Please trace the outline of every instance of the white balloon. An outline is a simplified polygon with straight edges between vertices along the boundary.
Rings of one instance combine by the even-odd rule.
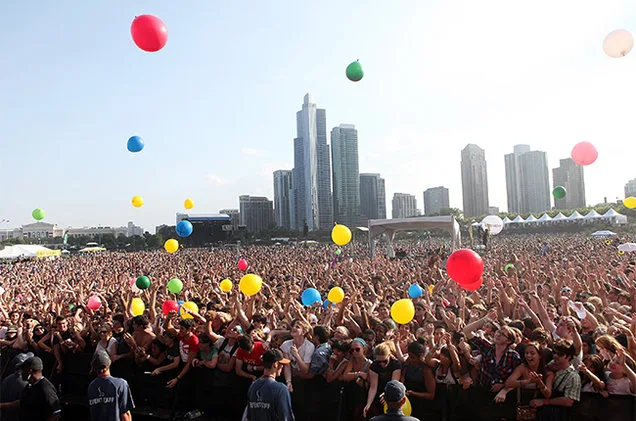
[[[502,219],[496,215],[490,215],[481,220],[481,225],[488,230],[491,235],[496,235],[500,233],[504,227],[504,223]]]
[[[609,33],[604,40],[603,45],[603,50],[609,57],[618,58],[625,56],[630,52],[633,46],[634,42],[633,36],[630,31],[623,29],[618,29]]]

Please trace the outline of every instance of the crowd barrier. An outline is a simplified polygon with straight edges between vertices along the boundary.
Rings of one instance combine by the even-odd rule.
[[[175,389],[167,389],[165,384],[179,373],[163,373],[156,377],[137,368],[130,362],[113,365],[113,373],[127,379],[130,385],[137,408],[134,413],[136,418],[173,420],[181,418],[185,412],[196,408],[205,411],[216,420],[240,420],[246,401],[246,392],[250,382],[233,374],[205,368],[191,370]],[[458,386],[449,386],[438,384],[434,401],[425,403],[426,414],[421,421],[473,421],[482,418],[495,421],[506,419],[514,420],[513,414],[516,401],[516,393],[510,392],[505,404],[494,404],[492,399],[494,395],[476,388],[465,390]],[[44,361],[44,375],[56,384],[63,406],[63,420],[88,420],[88,409],[86,391],[94,376],[89,371],[91,353],[69,355],[64,360],[64,369],[62,375],[55,375],[56,361],[50,353],[35,353]],[[569,419],[573,421],[636,421],[636,397],[611,395],[608,399],[594,393],[581,393],[581,400],[570,409]],[[306,420],[299,418],[300,412],[295,410],[298,421],[325,419],[336,421],[347,421],[347,395],[343,389],[334,393],[326,392],[327,383],[318,378],[304,384],[305,395],[301,401],[308,406],[302,409]],[[4,350],[0,354],[0,367],[3,378],[10,373],[5,369],[16,352]],[[294,401],[300,401],[296,395]]]

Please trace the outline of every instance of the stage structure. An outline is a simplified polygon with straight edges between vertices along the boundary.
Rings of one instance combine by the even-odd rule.
[[[368,221],[368,228],[370,251],[371,259],[375,254],[375,244],[377,240],[382,234],[386,234],[389,244],[390,250],[393,250],[393,242],[395,233],[399,231],[410,231],[434,229],[440,229],[448,231],[451,235],[452,247],[453,250],[461,245],[461,236],[460,227],[458,223],[452,215],[444,215],[446,216],[423,217],[404,218],[394,219],[376,219]]]
[[[234,229],[231,216],[224,214],[200,215],[194,215],[177,213],[176,218],[176,224],[185,219],[193,224],[193,232],[189,237],[181,238],[179,240],[184,246],[197,247],[207,246],[221,242],[226,243],[232,241],[234,236]]]

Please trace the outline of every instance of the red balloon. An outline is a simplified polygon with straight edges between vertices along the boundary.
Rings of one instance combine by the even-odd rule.
[[[170,312],[178,312],[179,308],[178,303],[172,300],[168,300],[163,302],[162,307],[162,311],[164,315],[168,316]]]
[[[139,48],[147,52],[155,52],[160,50],[166,45],[168,38],[168,31],[166,26],[162,20],[152,15],[143,15],[135,17],[131,26],[131,34],[134,42]]]
[[[482,285],[483,283],[483,279],[481,276],[476,282],[469,284],[465,284],[461,285],[462,288],[469,291],[475,291],[479,289]]]
[[[595,162],[598,157],[598,152],[596,148],[590,143],[584,141],[576,144],[572,150],[571,155],[572,159],[578,164],[582,166],[590,165]]]
[[[461,286],[474,284],[480,280],[484,270],[484,264],[481,256],[472,250],[468,249],[459,249],[452,253],[447,261],[446,268],[448,274],[454,281],[458,282]]]
[[[246,260],[245,259],[241,259],[238,261],[238,265],[237,265],[239,270],[243,271],[247,270],[248,266],[249,266]]]

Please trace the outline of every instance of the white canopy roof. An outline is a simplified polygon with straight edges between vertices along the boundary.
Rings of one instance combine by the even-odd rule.
[[[569,219],[570,220],[583,218],[583,217],[579,212],[575,210],[567,219]]]
[[[37,251],[50,251],[52,250],[42,246],[36,245],[15,245],[13,246],[8,246],[1,250],[0,251],[0,259],[13,259],[23,257],[37,257]]]
[[[511,222],[512,223],[522,223],[526,221],[519,215],[518,216],[514,218]]]
[[[601,216],[601,215],[597,213],[593,208],[585,217],[587,219],[596,218],[600,218]]]
[[[612,208],[610,208],[604,215],[603,213],[603,217],[610,217],[614,216],[621,215]]]
[[[563,220],[568,218],[563,214],[564,213],[559,212],[552,220]]]
[[[507,217],[509,216],[505,216],[503,219],[504,224],[507,224],[511,222],[511,220]]]
[[[597,231],[591,234],[591,236],[598,237],[600,237],[613,236],[617,234],[613,232],[608,230],[599,230],[601,231]]]
[[[545,221],[549,221],[553,219],[546,213],[545,213],[537,220],[541,222]]]
[[[529,222],[535,222],[537,221],[536,217],[533,217],[535,216],[531,214],[525,221],[526,223]]]

